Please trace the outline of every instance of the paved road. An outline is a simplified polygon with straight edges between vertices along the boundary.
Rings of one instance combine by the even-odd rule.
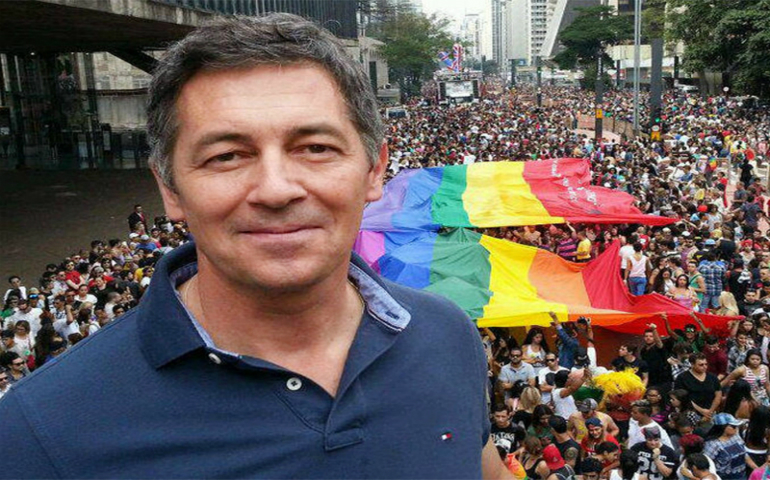
[[[0,172],[0,254],[0,287],[4,291],[8,275],[17,274],[25,278],[28,286],[36,286],[46,264],[59,262],[66,256],[81,248],[88,249],[92,239],[126,238],[128,233],[126,218],[136,203],[142,203],[150,218],[163,213],[161,198],[149,170],[93,171],[4,171]]]

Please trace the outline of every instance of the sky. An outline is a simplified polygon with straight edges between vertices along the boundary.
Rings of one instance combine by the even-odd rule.
[[[429,15],[435,12],[440,12],[454,20],[453,30],[459,30],[459,28],[465,13],[477,13],[481,11],[483,2],[479,0],[422,0],[423,9],[424,13]]]

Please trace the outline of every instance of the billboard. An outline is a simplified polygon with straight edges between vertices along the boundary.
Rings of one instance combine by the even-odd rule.
[[[456,81],[452,82],[446,82],[446,98],[452,98],[473,97],[474,93],[473,82],[471,81]]]

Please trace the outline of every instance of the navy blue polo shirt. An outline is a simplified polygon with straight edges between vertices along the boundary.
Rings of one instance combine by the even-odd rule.
[[[490,434],[485,395],[487,366],[476,328],[462,311],[442,297],[396,285],[379,277],[354,254],[349,277],[358,287],[367,305],[348,357],[335,398],[308,378],[271,363],[218,350],[181,304],[175,288],[196,271],[195,245],[188,244],[164,256],[140,305],[19,383],[0,400],[0,451],[11,453],[0,470],[0,478],[478,478],[481,474],[481,452]]]

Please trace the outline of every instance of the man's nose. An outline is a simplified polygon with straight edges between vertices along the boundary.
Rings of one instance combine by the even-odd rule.
[[[278,149],[272,149],[263,152],[255,163],[255,167],[249,174],[249,192],[247,200],[251,204],[260,205],[273,209],[279,209],[285,207],[293,202],[306,196],[307,192],[302,183],[303,178],[300,173],[301,168],[290,159],[286,153]]]

